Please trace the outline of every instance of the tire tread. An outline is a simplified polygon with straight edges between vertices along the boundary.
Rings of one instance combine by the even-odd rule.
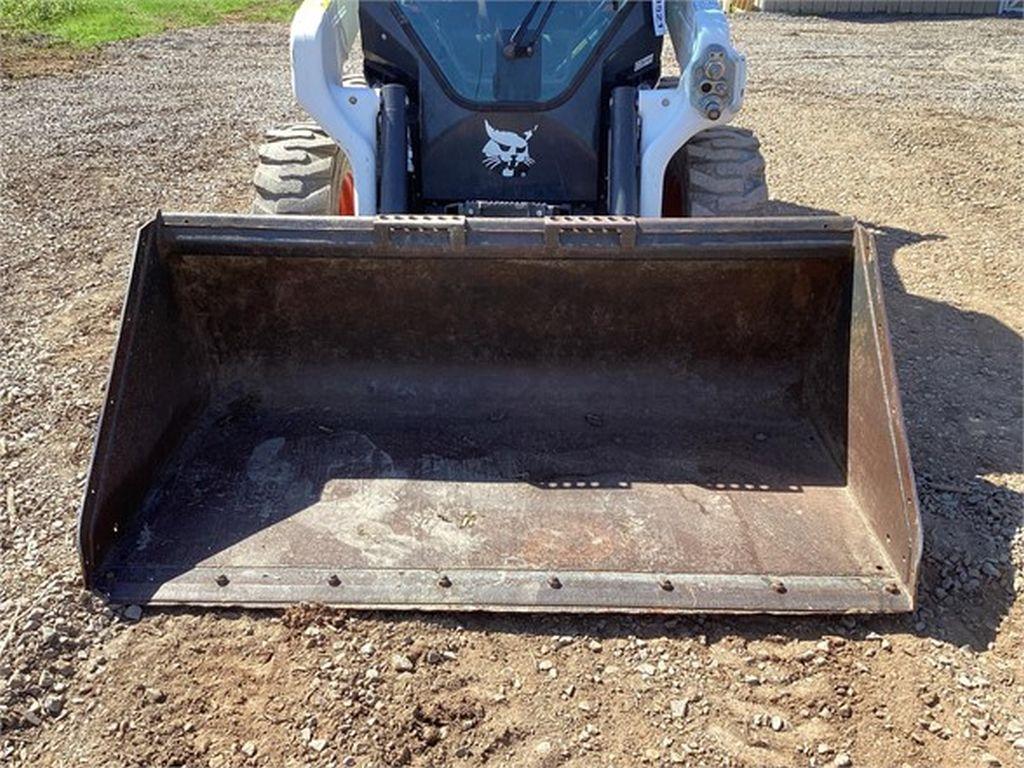
[[[253,213],[269,215],[337,215],[338,186],[347,166],[346,159],[336,143],[318,126],[311,122],[273,128],[265,133],[265,142],[258,148],[259,162],[254,177]]]
[[[747,129],[730,126],[706,130],[693,137],[686,145],[687,195],[689,216],[728,217],[761,215],[769,198],[765,174],[765,163],[757,137]]]

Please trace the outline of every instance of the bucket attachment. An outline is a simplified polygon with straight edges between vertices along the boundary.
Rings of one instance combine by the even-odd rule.
[[[303,218],[166,215],[142,228],[80,522],[80,547],[86,582],[116,602],[266,606],[311,601],[351,607],[535,611],[898,612],[912,610],[922,540],[872,238],[849,219],[637,220],[624,218],[466,219],[455,217]]]

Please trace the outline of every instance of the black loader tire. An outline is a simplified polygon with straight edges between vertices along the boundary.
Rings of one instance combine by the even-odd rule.
[[[336,143],[315,123],[303,123],[276,128],[267,132],[265,143],[259,147],[259,161],[254,178],[254,197],[252,211],[257,214],[320,215],[338,215],[342,182],[349,168],[347,159]]]
[[[765,174],[765,161],[760,148],[760,143],[751,130],[727,126],[703,131],[692,138],[684,147],[686,215],[694,217],[738,217],[763,215],[768,199],[768,190]]]

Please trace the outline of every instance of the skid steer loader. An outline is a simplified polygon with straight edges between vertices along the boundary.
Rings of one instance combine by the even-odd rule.
[[[293,87],[314,122],[273,130],[259,152],[253,215],[167,214],[142,227],[80,522],[80,548],[86,583],[118,603],[273,605],[309,601],[356,607],[532,611],[898,612],[912,610],[922,541],[872,237],[846,218],[751,218],[767,199],[763,161],[752,133],[727,127],[745,95],[745,61],[731,44],[727,19],[715,2],[305,1],[292,24]],[[681,76],[661,77],[662,39],[670,34]],[[343,75],[361,35],[361,78]]]

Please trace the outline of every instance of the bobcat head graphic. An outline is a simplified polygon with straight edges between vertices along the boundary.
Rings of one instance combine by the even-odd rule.
[[[485,119],[485,128],[489,139],[481,150],[484,157],[483,164],[490,169],[499,169],[503,177],[510,178],[515,176],[518,170],[522,173],[536,162],[530,157],[528,144],[537,129],[536,125],[531,129],[526,131],[521,135],[515,132],[496,129]]]

